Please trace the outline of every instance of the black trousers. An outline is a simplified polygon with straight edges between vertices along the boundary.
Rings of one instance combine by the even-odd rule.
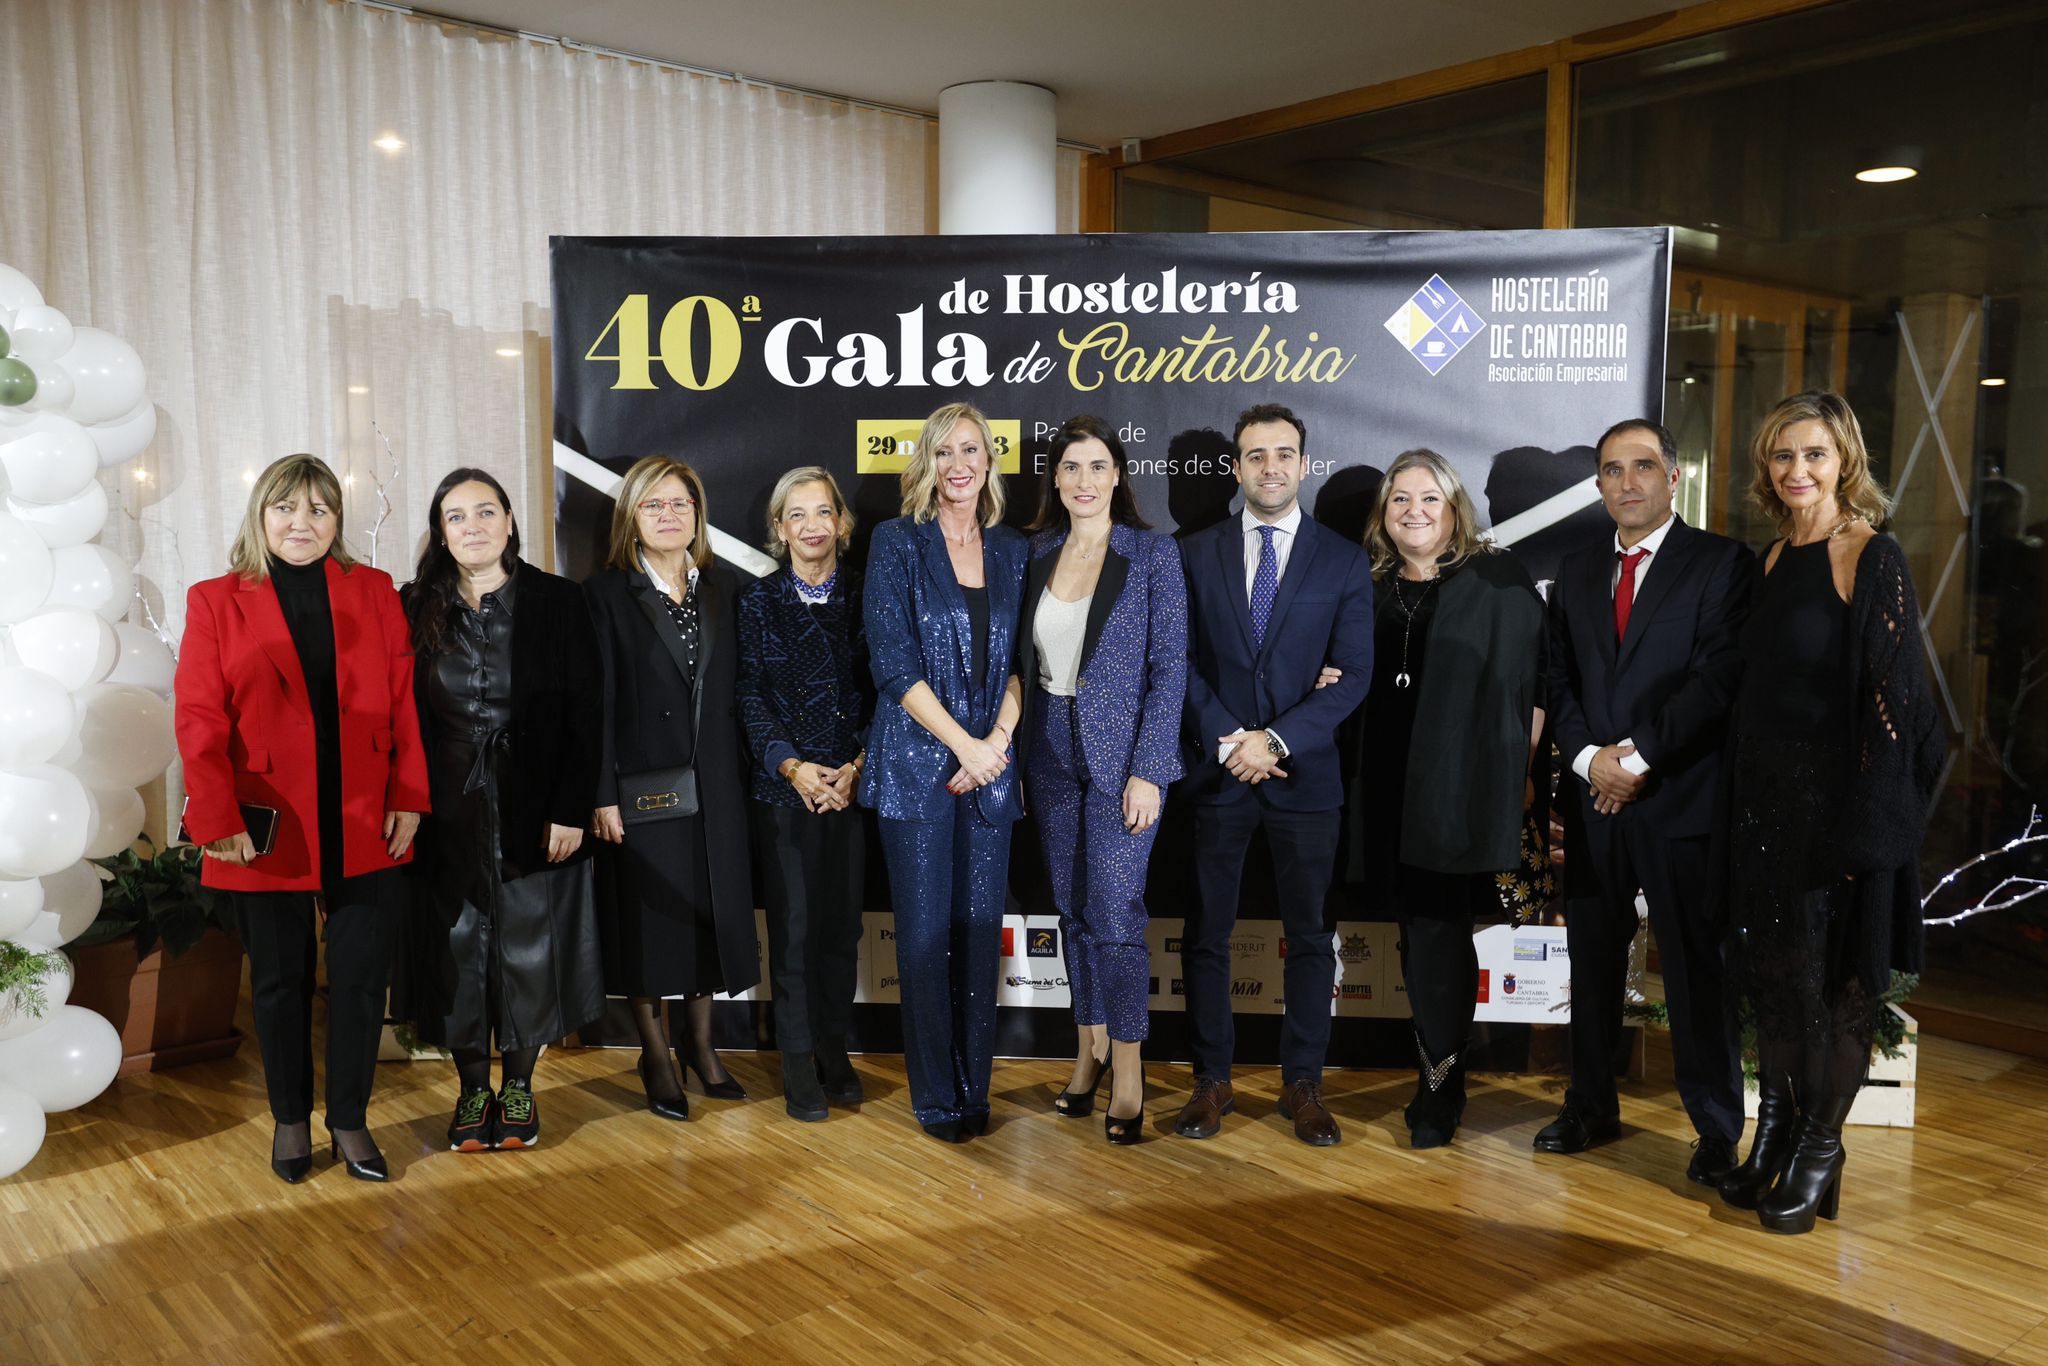
[[[1476,1006],[1478,963],[1473,937],[1482,894],[1488,889],[1488,880],[1469,874],[1445,874],[1402,863],[1394,873],[1394,907],[1401,929],[1399,948],[1413,1025],[1429,1067],[1462,1054],[1470,1038]]]
[[[395,869],[344,880],[326,894],[326,962],[329,991],[325,1084],[326,1120],[329,1129],[364,1129],[405,886]],[[311,892],[290,893],[230,893],[237,926],[250,962],[253,1013],[272,1116],[279,1125],[309,1121],[313,1098],[312,1004],[315,993],[317,941],[322,936]]]
[[[821,1041],[843,1048],[847,1037],[855,991],[865,873],[866,829],[859,809],[818,814],[755,800],[752,826],[769,938],[771,984],[777,1045],[784,1053],[813,1051]]]
[[[1325,916],[1325,899],[1332,876],[1341,820],[1341,811],[1291,812],[1270,808],[1253,793],[1233,803],[1196,807],[1197,901],[1183,928],[1182,966],[1196,1077],[1228,1081],[1234,1052],[1231,936],[1237,920],[1243,865],[1253,833],[1263,827],[1274,864],[1276,897],[1287,942],[1283,981],[1285,1011],[1281,1039],[1282,1082],[1320,1078],[1329,1039],[1335,968],[1334,940]]]
[[[1708,839],[1663,837],[1643,821],[1610,821],[1605,832],[1589,832],[1588,847],[1600,889],[1596,897],[1573,900],[1567,907],[1567,942],[1572,964],[1572,1094],[1588,1112],[1604,1116],[1619,1113],[1615,1073],[1621,1035],[1629,947],[1637,928],[1635,893],[1642,889],[1662,966],[1677,1089],[1698,1134],[1734,1143],[1740,1138],[1744,1122],[1734,994],[1728,982],[1720,917],[1708,902]]]

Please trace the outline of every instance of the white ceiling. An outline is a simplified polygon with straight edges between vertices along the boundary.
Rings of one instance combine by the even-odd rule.
[[[1007,79],[1046,85],[1058,94],[1061,137],[1108,147],[1129,136],[1148,137],[1533,45],[1670,10],[1674,0],[746,0],[421,0],[418,9],[489,25],[571,39],[612,49],[925,111],[935,110],[942,87],[968,80]]]

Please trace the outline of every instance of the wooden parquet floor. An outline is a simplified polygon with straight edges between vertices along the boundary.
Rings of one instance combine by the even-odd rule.
[[[958,1149],[922,1137],[908,1114],[900,1058],[861,1059],[871,1098],[863,1112],[800,1125],[781,1112],[773,1054],[727,1056],[756,1101],[693,1103],[694,1121],[677,1127],[642,1111],[630,1053],[553,1050],[540,1067],[544,1144],[528,1152],[460,1156],[442,1150],[453,1072],[444,1063],[382,1064],[371,1120],[396,1177],[386,1188],[354,1182],[322,1155],[308,1184],[287,1188],[267,1172],[268,1122],[253,1043],[236,1060],[126,1079],[88,1108],[55,1118],[38,1162],[0,1187],[0,1362],[674,1362],[1176,1361],[1785,1362],[2048,1360],[2048,1065],[1923,1037],[1918,1129],[1851,1132],[1842,1225],[1780,1238],[1683,1179],[1688,1132],[1669,1090],[1669,1056],[1652,1047],[1649,1081],[1625,1089],[1625,1139],[1584,1158],[1536,1158],[1528,1141],[1557,1105],[1557,1079],[1476,1077],[1465,1129],[1449,1151],[1409,1152],[1398,1114],[1413,1079],[1388,1073],[1332,1073],[1326,1087],[1346,1139],[1332,1151],[1299,1145],[1274,1111],[1275,1073],[1240,1074],[1240,1111],[1217,1140],[1193,1144],[1165,1134],[1189,1078],[1184,1066],[1152,1066],[1148,1142],[1109,1148],[1098,1119],[1065,1122],[1047,1109],[1065,1065],[998,1062],[993,1131]]]

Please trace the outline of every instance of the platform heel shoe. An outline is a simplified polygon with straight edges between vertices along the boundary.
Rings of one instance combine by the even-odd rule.
[[[1723,1202],[1734,1208],[1755,1210],[1761,1197],[1773,1187],[1784,1172],[1799,1139],[1797,1109],[1789,1072],[1773,1069],[1768,1074],[1760,1071],[1758,1105],[1751,1148],[1745,1160],[1718,1185]]]
[[[1113,1103],[1105,1105],[1105,1137],[1110,1145],[1123,1146],[1135,1145],[1142,1141],[1145,1116],[1142,1100],[1138,1112],[1128,1117],[1115,1115]],[[1144,1081],[1141,1068],[1139,1087],[1142,1096]]]
[[[1085,1091],[1063,1090],[1055,1096],[1051,1106],[1055,1113],[1065,1118],[1086,1118],[1094,1112],[1097,1093],[1104,1079],[1110,1073],[1110,1064],[1106,1058],[1098,1062],[1093,1080]]]
[[[1854,1098],[1852,1093],[1846,1097],[1830,1096],[1826,1104],[1806,1113],[1800,1124],[1797,1145],[1779,1181],[1758,1199],[1757,1209],[1761,1225],[1772,1232],[1801,1235],[1813,1230],[1817,1218],[1837,1219],[1841,1179],[1846,1157],[1840,1133]]]

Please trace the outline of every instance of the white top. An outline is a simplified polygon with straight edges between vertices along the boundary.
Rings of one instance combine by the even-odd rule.
[[[1271,525],[1277,530],[1273,540],[1277,565],[1276,580],[1284,577],[1303,514],[1298,503],[1285,517],[1274,523],[1262,523],[1248,508],[1242,511],[1240,518],[1243,539],[1244,589],[1249,603],[1261,553],[1262,538],[1259,532],[1260,526]]]
[[[1047,692],[1057,696],[1071,697],[1076,695],[1088,613],[1093,594],[1071,603],[1058,599],[1048,587],[1041,596],[1033,622],[1033,635],[1038,661],[1039,683]]]
[[[638,556],[641,568],[648,576],[652,584],[659,592],[672,599],[678,599],[678,592],[675,586],[666,581],[653,567],[651,561],[643,553]],[[693,589],[701,575],[699,569],[693,563],[687,571],[687,585]]]
[[[1610,578],[1610,593],[1618,592],[1622,565],[1621,557],[1635,551],[1647,552],[1638,563],[1632,586],[1632,602],[1636,599],[1663,543],[1676,519],[1675,514],[1668,514],[1663,523],[1631,547],[1623,547],[1617,530],[1614,543],[1616,557]],[[1574,758],[1572,768],[1579,777],[1590,784],[1590,766],[1599,746],[1584,746]],[[1638,751],[1622,757],[1618,762],[1625,771],[1640,776],[1649,772],[1650,765]],[[1633,746],[1632,738],[1624,738],[1616,743],[1623,746]]]

